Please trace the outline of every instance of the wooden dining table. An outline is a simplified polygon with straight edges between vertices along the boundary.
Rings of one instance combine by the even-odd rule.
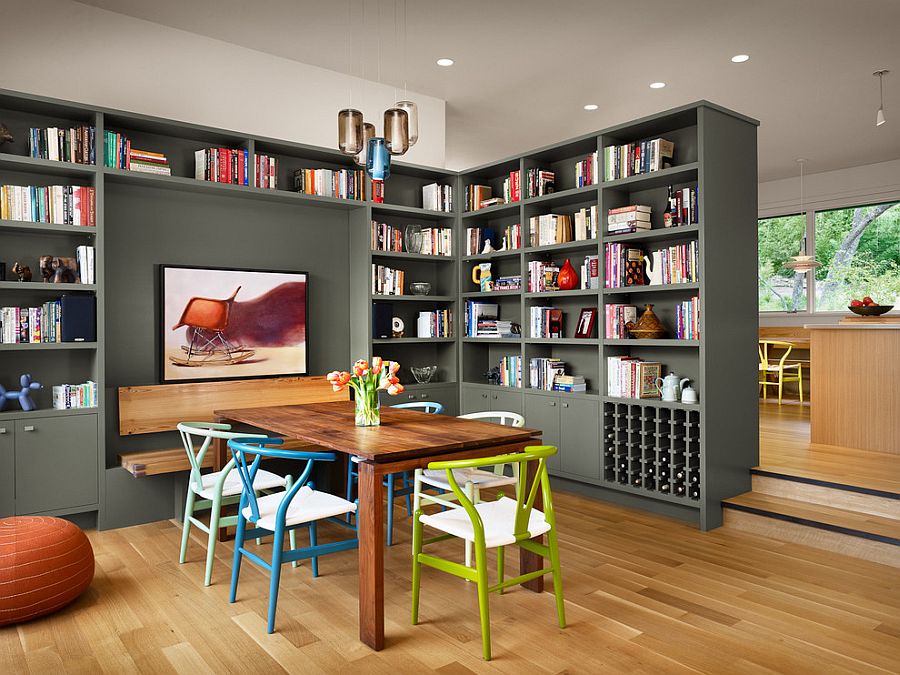
[[[381,426],[356,427],[353,402],[333,402],[222,410],[215,410],[216,421],[249,426],[265,432],[299,440],[344,454],[348,462],[353,455],[361,458],[358,466],[359,608],[359,639],[376,651],[384,648],[384,525],[385,507],[382,484],[385,475],[424,468],[432,461],[492,456],[520,451],[527,446],[540,444],[541,431],[389,407],[381,409]],[[521,574],[541,569],[542,561],[536,554],[520,549]],[[214,467],[219,470],[231,456],[224,441],[216,441]],[[528,589],[537,592],[543,592],[543,577],[522,584]],[[524,479],[528,485],[534,478],[532,470]]]

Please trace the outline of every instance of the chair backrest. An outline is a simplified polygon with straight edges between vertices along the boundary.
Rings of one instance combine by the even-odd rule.
[[[510,464],[517,464],[520,477],[528,476],[528,462],[537,462],[533,481],[526,495],[526,480],[519,480],[516,485],[516,510],[514,532],[517,541],[532,538],[527,529],[538,489],[542,491],[543,503],[543,513],[548,524],[555,528],[555,520],[548,474],[546,464],[547,458],[557,453],[558,449],[554,446],[527,446],[523,452],[491,457],[430,462],[428,468],[434,470],[445,470],[450,487],[472,521],[476,539],[484,537],[484,526],[474,504],[460,487],[454,475],[454,470]]]
[[[229,439],[258,437],[258,434],[231,432],[231,425],[218,423],[204,422],[179,422],[177,427],[190,463],[191,471],[190,479],[197,490],[202,489],[202,479],[201,468],[205,457],[214,439]],[[234,461],[229,461],[222,469],[223,478],[234,466]]]
[[[291,502],[299,491],[308,481],[316,461],[335,461],[336,455],[332,452],[316,452],[280,449],[266,446],[280,446],[283,442],[282,438],[256,437],[228,440],[228,446],[233,456],[235,465],[242,483],[242,495],[239,510],[249,506],[251,510],[251,522],[256,523],[260,517],[256,494],[253,488],[253,483],[263,457],[297,460],[306,459],[307,463],[297,480],[284,494],[277,510],[277,523],[283,523]],[[253,460],[247,460],[250,455]]]
[[[413,409],[418,409],[431,414],[441,414],[444,410],[444,406],[438,402],[428,402],[425,401],[421,402],[412,402],[393,405],[392,408]]]
[[[794,346],[792,343],[774,340],[759,340],[758,346],[760,362],[764,368],[768,368],[770,364],[770,360],[769,349],[773,347],[779,349],[785,350],[778,362],[779,369],[783,367],[785,361],[791,352]]]
[[[473,419],[494,422],[503,425],[520,428],[525,426],[525,418],[518,413],[502,411],[480,411],[457,416],[463,419]]]

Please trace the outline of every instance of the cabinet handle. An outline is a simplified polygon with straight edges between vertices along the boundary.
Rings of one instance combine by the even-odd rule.
[[[488,398],[488,394],[487,393],[483,393],[482,396],[484,398]]]
[[[415,397],[415,395],[413,394],[408,394],[408,398],[409,400],[413,400]]]
[[[496,394],[494,394],[493,397],[494,400],[498,400],[499,396]]]
[[[551,407],[555,407],[556,406],[556,402],[551,401],[550,404]]]
[[[423,400],[427,398],[427,394],[425,393],[421,394],[420,394],[419,398]]]
[[[569,406],[570,405],[566,402],[562,403],[563,407],[568,408]]]
[[[28,432],[33,432],[35,429],[36,428],[32,425],[28,425],[23,427],[23,431]]]

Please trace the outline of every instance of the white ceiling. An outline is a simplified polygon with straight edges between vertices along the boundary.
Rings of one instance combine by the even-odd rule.
[[[567,0],[408,0],[407,82],[409,89],[446,99],[447,166],[454,169],[466,168],[699,99],[706,99],[759,119],[759,169],[761,181],[794,176],[797,157],[807,157],[810,173],[900,158],[900,2],[896,0]],[[325,68],[348,73],[348,1],[265,0],[83,0],[87,4]],[[354,9],[352,74],[403,86],[402,41],[394,28],[395,0],[350,0]],[[878,104],[877,80],[870,74],[881,67],[894,71],[885,78],[886,124],[876,129],[873,122]],[[447,56],[456,60],[452,68],[437,67],[435,59]],[[733,65],[731,55],[749,53],[750,62]],[[652,91],[647,84],[660,79],[669,85]],[[584,112],[585,103],[598,103],[598,111]]]

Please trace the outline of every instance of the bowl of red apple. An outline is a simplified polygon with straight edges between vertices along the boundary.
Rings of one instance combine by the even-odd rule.
[[[879,316],[885,314],[893,309],[893,305],[882,305],[876,302],[869,296],[866,296],[860,300],[856,299],[851,300],[849,307],[850,311],[861,316]]]

